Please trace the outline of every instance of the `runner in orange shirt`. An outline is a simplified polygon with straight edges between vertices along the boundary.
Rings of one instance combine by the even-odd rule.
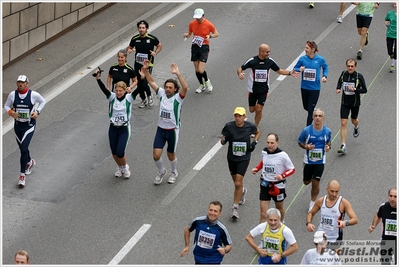
[[[215,38],[219,36],[219,35],[214,25],[208,20],[204,16],[204,9],[199,8],[194,11],[193,19],[190,23],[188,28],[188,32],[183,34],[183,38],[188,38],[193,34],[192,44],[191,51],[191,60],[194,64],[196,76],[200,84],[199,88],[195,92],[201,94],[206,88],[209,93],[214,89],[209,79],[205,70],[205,66],[207,61],[210,49],[209,48],[209,43],[210,38]]]

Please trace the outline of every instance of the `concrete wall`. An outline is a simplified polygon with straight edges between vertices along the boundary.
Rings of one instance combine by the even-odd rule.
[[[34,3],[26,2],[2,2],[2,44],[3,48],[2,59],[3,68],[6,64],[10,64],[24,54],[31,51],[41,44],[55,37],[62,32],[67,30],[101,9],[106,8],[109,3],[105,2],[92,3],[64,2],[38,2]]]

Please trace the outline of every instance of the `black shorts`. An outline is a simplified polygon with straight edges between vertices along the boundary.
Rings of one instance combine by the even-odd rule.
[[[320,181],[322,175],[324,170],[324,164],[304,164],[303,173],[303,180],[305,181],[309,181],[312,179],[314,179]]]
[[[246,172],[249,165],[250,160],[237,161],[233,161],[228,159],[228,164],[229,170],[231,175],[235,175],[238,174],[242,176],[244,176]]]
[[[191,61],[200,61],[206,63],[208,58],[209,52],[209,45],[202,45],[202,47],[197,46],[199,45],[193,44],[191,48]]]
[[[348,119],[349,115],[349,112],[351,115],[351,119],[357,119],[358,117],[360,106],[349,106],[341,105],[340,114],[341,119]]]
[[[255,105],[258,104],[263,106],[265,103],[268,96],[268,92],[266,93],[252,93],[248,92],[248,102],[250,107]]]
[[[370,25],[372,20],[372,17],[368,17],[359,15],[356,15],[356,18],[357,28],[369,28]]]
[[[271,196],[269,193],[269,191],[270,187],[267,187],[260,185],[260,191],[259,200],[262,201],[269,201],[273,198],[274,202],[281,202],[285,199],[287,195],[286,196],[285,188],[283,189],[278,189],[280,190],[280,194],[276,196]]]

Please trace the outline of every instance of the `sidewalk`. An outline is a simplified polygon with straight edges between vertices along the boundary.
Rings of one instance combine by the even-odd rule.
[[[83,24],[50,43],[46,45],[12,65],[3,71],[3,82],[2,87],[3,107],[9,93],[16,89],[16,80],[19,74],[25,74],[30,79],[29,87],[43,94],[59,82],[74,73],[80,68],[100,55],[105,51],[118,44],[128,36],[132,36],[137,30],[137,21],[144,19],[149,23],[151,28],[151,22],[168,12],[179,5],[179,3],[153,3],[116,3],[88,20]],[[7,117],[3,108],[3,122]]]

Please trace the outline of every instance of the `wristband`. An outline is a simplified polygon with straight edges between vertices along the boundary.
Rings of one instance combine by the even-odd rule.
[[[347,227],[348,225],[349,227],[349,221],[347,220],[345,222]]]

